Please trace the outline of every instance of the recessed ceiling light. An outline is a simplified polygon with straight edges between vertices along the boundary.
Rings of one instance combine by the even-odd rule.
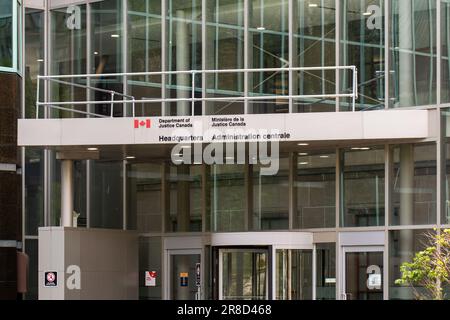
[[[93,148],[89,148],[86,150],[91,151],[98,151],[98,148],[91,147]]]
[[[137,158],[134,156],[127,156],[126,159],[128,160],[132,160]]]
[[[365,12],[364,11],[363,16],[368,16],[372,15],[372,12]]]
[[[301,165],[307,165],[310,163],[308,162],[301,162],[297,164]]]
[[[322,155],[319,157],[325,159],[331,157],[327,155]]]
[[[309,6],[311,8],[317,8],[318,6],[318,4],[314,3],[310,3]]]
[[[94,55],[98,55],[99,54],[96,50],[94,53]]]
[[[121,36],[118,34],[113,34],[112,33],[111,38],[118,38]]]
[[[37,62],[44,62],[44,59],[37,59]]]
[[[309,146],[309,143],[298,143],[298,146]]]
[[[371,150],[371,148],[367,147],[363,147],[361,148],[360,149],[360,150],[365,151]]]
[[[307,156],[310,154],[306,153],[299,153],[299,156]]]
[[[257,30],[261,31],[265,31],[266,29],[266,28],[262,26],[258,26],[260,27],[257,27]]]

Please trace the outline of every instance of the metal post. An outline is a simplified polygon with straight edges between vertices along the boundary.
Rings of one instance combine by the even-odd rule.
[[[110,115],[111,113],[111,118],[115,117],[114,116],[113,114],[114,110],[114,100],[115,92],[111,92],[111,110]]]
[[[195,75],[196,75],[195,71],[192,71],[191,76],[192,77],[191,82],[191,87],[192,85],[191,92],[191,112],[192,116],[195,116]]]

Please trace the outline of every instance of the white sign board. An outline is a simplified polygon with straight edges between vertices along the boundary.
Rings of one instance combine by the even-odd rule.
[[[145,286],[148,287],[154,287],[156,286],[156,282],[157,272],[155,271],[146,271],[145,274]]]

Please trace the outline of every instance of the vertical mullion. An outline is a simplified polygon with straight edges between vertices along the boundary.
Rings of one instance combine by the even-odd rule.
[[[384,30],[384,36],[385,42],[384,46],[385,48],[384,52],[385,66],[385,92],[384,96],[385,102],[385,109],[390,109],[390,75],[391,75],[390,71],[391,67],[390,58],[390,46],[391,42],[390,33],[391,26],[390,19],[390,7],[391,0],[385,0],[384,7],[384,14],[385,16],[384,21],[385,25]]]
[[[48,0],[45,0],[44,7],[44,74],[46,77],[49,73],[50,57],[50,39],[51,25],[49,8],[49,4]],[[49,168],[49,150],[44,148],[44,214],[44,226],[49,226],[50,217],[49,210],[49,187],[50,183]],[[49,97],[49,88],[48,81],[44,79],[44,102],[47,102]],[[49,117],[48,107],[44,107],[44,119]]]
[[[250,19],[249,15],[250,11],[249,8],[249,4],[251,0],[244,0],[244,69],[248,69],[249,67],[249,30]],[[249,93],[249,74],[247,70],[244,73],[244,114],[248,114],[249,108],[249,103],[248,99]]]
[[[92,43],[91,8],[91,4],[87,2],[86,7],[86,42],[87,40],[86,48],[87,52],[86,59],[86,73],[90,75],[90,69],[91,71],[93,66],[92,53]],[[91,227],[91,210],[90,206],[91,194],[91,166],[94,163],[90,160],[87,160],[86,163],[86,227],[89,228]],[[86,96],[88,101],[91,101],[91,90],[86,89]],[[89,86],[90,88],[92,79],[90,77],[86,79],[88,88]],[[88,104],[87,109],[88,112],[92,112],[92,106]],[[86,116],[89,118],[92,116],[88,115]]]
[[[437,104],[437,116],[438,131],[439,133],[437,141],[437,192],[436,201],[437,205],[436,208],[438,231],[442,223],[441,218],[444,211],[444,202],[446,199],[442,186],[444,181],[445,164],[444,163],[445,156],[444,149],[444,127],[441,115],[441,107],[442,69],[442,50],[441,21],[441,17],[442,4],[441,0],[438,0],[436,10],[436,35],[437,57],[437,73],[436,92],[437,96],[436,100]]]
[[[335,64],[336,66],[340,66],[340,33],[341,26],[340,28],[341,18],[341,1],[336,1],[335,3],[336,7],[335,14],[335,27],[336,25],[335,32]],[[336,83],[335,88],[336,94],[339,94],[340,90],[340,71],[336,69],[335,80]],[[336,98],[336,112],[340,112],[340,98]]]
[[[201,59],[202,63],[202,67],[201,67],[204,72],[207,68],[207,63],[206,65],[207,60],[206,56],[207,52],[206,53],[207,39],[207,25],[206,27],[207,19],[207,0],[202,0],[202,28],[201,26],[202,34],[202,57]],[[206,98],[206,73],[202,72],[201,76],[202,88],[202,98]],[[206,113],[206,101],[202,99],[202,110],[201,115],[205,115]]]
[[[166,20],[167,15],[166,0],[161,0],[161,45],[161,71],[164,72],[167,70],[167,62],[166,58],[167,52],[167,35],[166,37],[167,29],[167,18]],[[167,76],[163,73],[161,76],[161,98],[164,99],[166,98],[166,88]],[[166,102],[161,102],[161,116],[167,116],[166,107]]]
[[[289,42],[288,46],[289,50],[289,58],[288,56],[289,63],[289,67],[296,66],[294,63],[294,48],[297,48],[294,45],[294,39],[293,35],[294,31],[294,0],[289,0],[288,6],[288,22],[289,26],[288,30],[289,34]],[[288,73],[288,77],[289,96],[294,96],[293,77],[293,72],[291,68]],[[289,113],[293,113],[293,99],[289,97]]]

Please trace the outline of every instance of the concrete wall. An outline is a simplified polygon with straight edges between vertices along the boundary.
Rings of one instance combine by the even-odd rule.
[[[38,270],[39,300],[101,300],[105,299],[118,300],[138,300],[138,237],[136,233],[127,231],[53,227],[39,229],[39,265]],[[67,281],[71,274],[67,272],[68,266],[80,266],[81,290],[74,289],[70,290],[67,286]],[[56,270],[58,280],[57,287],[45,287],[45,272],[52,272]]]

